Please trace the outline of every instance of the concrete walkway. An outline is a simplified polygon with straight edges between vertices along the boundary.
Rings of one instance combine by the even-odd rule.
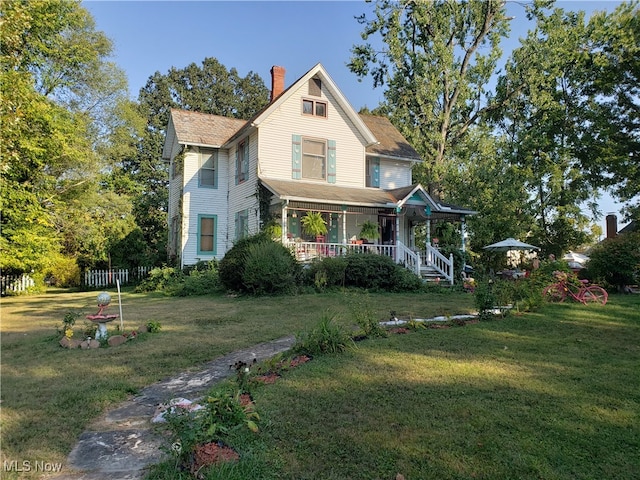
[[[63,474],[51,478],[55,480],[131,480],[144,478],[146,467],[161,462],[165,457],[165,453],[161,448],[167,441],[155,433],[151,421],[159,405],[178,397],[193,399],[201,395],[218,382],[235,374],[235,370],[231,366],[240,360],[250,364],[255,359],[259,362],[291,349],[295,341],[293,335],[228,354],[205,364],[202,370],[184,373],[144,388],[139,394],[101,417],[82,434],[63,467]]]

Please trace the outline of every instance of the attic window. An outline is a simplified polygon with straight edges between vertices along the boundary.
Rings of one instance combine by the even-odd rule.
[[[307,115],[311,115],[321,117],[327,117],[327,103],[323,101],[319,101],[307,99],[303,99],[303,114]]]
[[[308,89],[309,87],[308,94],[311,96],[321,97],[321,90],[322,84],[320,79],[315,77],[309,80]]]

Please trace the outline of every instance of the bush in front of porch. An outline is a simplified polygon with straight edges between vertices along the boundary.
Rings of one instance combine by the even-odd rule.
[[[345,287],[352,287],[361,288],[373,291],[387,291],[392,292],[415,291],[422,289],[423,284],[420,278],[403,267],[395,263],[390,257],[368,253],[352,253],[342,257],[316,259],[305,272],[305,284],[320,290]]]

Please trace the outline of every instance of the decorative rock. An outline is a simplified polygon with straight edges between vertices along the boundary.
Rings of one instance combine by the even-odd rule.
[[[138,328],[138,332],[140,333],[144,333],[148,332],[148,328],[146,324],[144,325],[143,325]]]
[[[100,342],[96,340],[93,339],[89,341],[89,348],[99,348],[100,346]]]
[[[115,335],[110,337],[109,336],[108,342],[109,346],[113,347],[118,346],[126,342],[127,341],[126,337],[125,337],[121,335]]]
[[[81,343],[83,343],[79,340],[75,339],[70,339],[66,337],[63,337],[59,342],[62,347],[72,349],[79,348]]]
[[[82,349],[89,349],[90,347],[90,341],[88,340],[84,340],[86,341],[81,342],[80,347]]]

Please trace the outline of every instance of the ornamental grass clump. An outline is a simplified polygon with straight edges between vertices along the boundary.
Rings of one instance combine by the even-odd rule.
[[[301,333],[296,336],[296,343],[292,349],[296,353],[314,356],[316,355],[340,353],[354,346],[353,339],[342,327],[335,323],[335,315],[325,312],[316,326],[309,331]]]

